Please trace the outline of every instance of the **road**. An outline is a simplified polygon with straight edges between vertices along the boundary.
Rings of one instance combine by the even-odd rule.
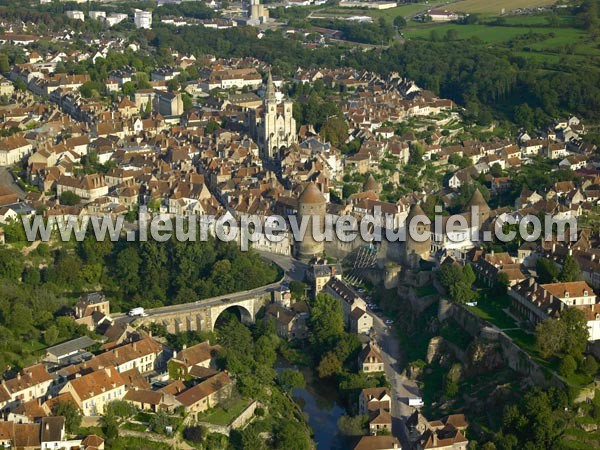
[[[393,424],[392,428],[393,434],[403,440],[406,438],[403,422],[416,410],[407,404],[407,398],[421,397],[420,390],[415,382],[401,375],[401,371],[400,366],[401,350],[399,341],[393,329],[390,329],[384,322],[385,318],[381,313],[377,314],[371,311],[373,319],[373,326],[376,332],[379,346],[380,346],[382,358],[384,362],[386,377],[392,387],[392,397],[391,414],[393,418]]]
[[[9,189],[20,197],[18,198],[23,200],[26,194],[18,185],[9,171],[8,168],[2,167],[0,170],[0,185]]]

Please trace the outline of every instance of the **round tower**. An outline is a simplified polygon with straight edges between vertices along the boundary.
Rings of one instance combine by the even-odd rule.
[[[466,207],[467,208],[466,212],[472,213],[471,212],[474,206],[478,208],[477,213],[479,220],[479,228],[489,219],[491,210],[485,199],[482,194],[478,188],[476,188],[473,194]]]
[[[411,208],[405,222],[406,232],[405,255],[405,262],[410,266],[415,268],[418,264],[420,259],[429,259],[431,248],[431,229],[429,220],[420,205],[414,204]],[[418,219],[413,218],[418,217]]]
[[[309,259],[313,257],[322,255],[324,251],[324,239],[319,242],[315,239],[314,234],[323,234],[325,227],[326,206],[327,202],[326,199],[315,183],[311,182],[306,187],[298,199],[298,230],[302,228],[303,219],[307,221],[307,227],[304,236],[295,236],[296,240],[296,256],[301,259]],[[317,232],[313,233],[314,228]]]
[[[367,192],[372,191],[379,195],[381,191],[381,187],[380,185],[376,180],[371,173],[369,173],[363,185],[363,192]]]

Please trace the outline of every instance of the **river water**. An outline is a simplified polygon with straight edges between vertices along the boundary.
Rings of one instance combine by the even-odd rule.
[[[292,395],[297,402],[301,405],[303,410],[308,415],[308,423],[314,433],[313,439],[316,442],[317,450],[344,450],[346,447],[342,436],[339,435],[337,423],[340,417],[346,413],[346,410],[341,406],[336,384],[329,382],[324,382],[315,376],[310,368],[304,367],[300,369],[287,365],[283,365],[279,368],[290,368],[298,370],[303,374],[306,381],[306,388],[302,389],[293,389]]]

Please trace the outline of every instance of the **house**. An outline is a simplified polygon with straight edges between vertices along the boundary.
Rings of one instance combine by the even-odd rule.
[[[512,300],[511,307],[534,325],[548,318],[559,319],[561,311],[569,307],[574,307],[583,311],[588,319],[588,327],[590,334],[589,340],[594,341],[600,339],[600,307],[597,296],[587,282],[583,281],[543,284],[538,284],[533,277],[514,285],[508,292]]]
[[[219,372],[219,373],[201,382],[190,388],[185,390],[176,396],[176,400],[185,407],[187,412],[202,412],[219,404],[230,397],[233,389],[233,381],[226,372]]]
[[[158,412],[164,403],[165,393],[158,391],[154,391],[147,389],[130,389],[123,398],[123,400],[128,402],[138,409],[147,411]]]
[[[24,157],[31,154],[33,147],[22,135],[18,134],[12,136],[0,139],[0,167],[12,166],[13,165],[20,162]]]
[[[365,436],[361,437],[358,443],[353,448],[353,450],[401,450],[402,448],[398,439],[392,436],[381,435],[379,436]]]
[[[326,260],[322,258],[318,258],[311,262],[310,265],[306,272],[306,276],[308,281],[311,286],[314,297],[323,290],[327,282],[333,277],[341,279],[342,275],[342,269],[341,264],[328,264]]]
[[[358,362],[359,370],[367,374],[384,372],[384,363],[377,343],[372,340],[372,341],[365,345],[358,356]]]
[[[469,442],[464,433],[468,426],[464,414],[455,414],[444,417],[440,420],[428,421],[418,409],[406,420],[406,425],[408,433],[408,440],[414,448],[421,449],[450,450],[466,450]]]
[[[122,377],[114,367],[105,367],[85,375],[78,375],[73,379],[68,381],[65,385],[59,392],[61,394],[70,393],[84,416],[94,416],[103,414],[105,407],[109,402],[122,399],[126,393],[125,383]]]
[[[21,403],[36,399],[40,399],[46,397],[53,380],[43,364],[38,364],[22,370],[13,378],[2,381],[2,387],[4,392],[0,391],[0,406],[4,402],[4,407],[10,410]],[[8,399],[4,394],[8,393]]]
[[[425,17],[429,18],[434,22],[442,22],[453,21],[458,19],[458,15],[454,12],[446,10],[436,9],[430,9],[425,13]]]
[[[390,389],[383,387],[376,388],[367,388],[362,390],[359,399],[359,414],[364,415],[368,415],[369,419],[369,424],[370,434],[375,435],[382,433],[391,434],[392,420],[390,413],[391,409],[391,398]]]
[[[221,348],[219,345],[211,345],[209,341],[205,341],[201,343],[188,348],[184,344],[184,348],[179,352],[174,352],[173,356],[169,362],[169,365],[176,365],[182,368],[184,374],[188,374],[194,366],[198,366],[206,368],[215,368],[217,364],[215,360],[217,353]]]
[[[302,301],[291,304],[289,308],[277,303],[272,303],[267,306],[265,317],[274,320],[278,336],[287,340],[298,339],[306,339],[308,336],[308,330],[307,323],[309,316],[309,311],[307,303]]]
[[[333,277],[326,283],[323,292],[328,294],[337,300],[341,302],[346,326],[350,328],[352,322],[357,320],[352,317],[352,312],[357,308],[363,311],[367,311],[366,303],[352,287],[347,282],[340,278]]]
[[[97,342],[87,336],[82,336],[46,349],[46,353],[44,358],[44,362],[57,365],[72,364],[78,362],[82,359],[88,359],[92,357],[91,353],[87,352],[87,349],[96,344]]]
[[[110,316],[110,303],[104,295],[95,292],[85,294],[81,297],[75,307],[75,314],[78,319],[92,315],[95,312],[100,312],[106,316]]]
[[[363,333],[366,334],[370,331],[373,325],[373,320],[372,315],[358,306],[351,311],[349,319],[349,328],[351,332],[359,334]]]
[[[59,178],[56,186],[57,196],[61,196],[65,192],[70,191],[77,195],[82,199],[93,201],[97,198],[108,194],[108,186],[104,180],[104,176],[100,174],[93,174],[91,175],[86,175],[81,178],[77,178],[72,176],[62,175]]]

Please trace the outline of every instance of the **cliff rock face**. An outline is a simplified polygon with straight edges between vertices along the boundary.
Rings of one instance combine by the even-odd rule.
[[[497,343],[491,342],[487,342],[477,339],[468,346],[466,358],[466,371],[469,377],[470,376],[478,375],[502,369],[505,365],[501,351]]]

